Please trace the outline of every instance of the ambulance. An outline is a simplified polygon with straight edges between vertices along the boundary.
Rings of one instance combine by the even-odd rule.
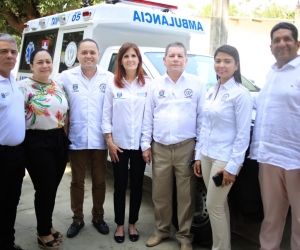
[[[63,71],[79,65],[76,55],[78,43],[85,38],[92,38],[98,43],[101,56],[99,63],[101,67],[114,73],[118,51],[121,45],[127,42],[136,43],[140,49],[143,59],[143,72],[150,77],[155,78],[165,73],[165,68],[163,62],[165,48],[169,43],[177,41],[184,43],[189,51],[191,34],[198,35],[199,39],[199,46],[201,46],[201,36],[205,35],[205,29],[200,20],[176,14],[177,6],[164,4],[143,0],[112,0],[105,3],[53,15],[29,21],[24,24],[17,79],[21,80],[32,75],[29,64],[30,56],[33,51],[38,48],[46,48],[53,57],[53,71],[50,77],[54,79]],[[195,239],[205,243],[211,241],[211,231],[208,213],[206,207],[206,189],[203,179],[199,178],[197,184],[196,208],[192,230],[195,234]],[[202,81],[206,83],[207,88],[216,82],[216,76],[213,66],[213,57],[201,55],[189,52],[186,71],[201,77]],[[258,88],[243,76],[243,84],[252,92],[257,92]],[[152,167],[147,165],[145,175],[152,177]],[[174,206],[174,214],[176,215],[177,201],[173,198]],[[176,226],[176,216],[173,222]]]
[[[163,4],[140,0],[124,0],[118,1],[114,0],[109,2],[53,15],[29,21],[24,25],[18,72],[17,77],[19,80],[27,77],[31,75],[29,64],[30,55],[35,48],[44,48],[48,50],[53,57],[53,72],[51,77],[54,78],[64,70],[71,68],[78,65],[78,61],[76,57],[77,46],[80,41],[85,38],[91,38],[98,42],[101,57],[99,65],[104,68],[112,71],[113,62],[116,50],[125,42],[134,42],[140,47],[155,47],[164,48],[171,42],[178,41],[184,43],[189,50],[190,33],[204,34],[204,28],[200,20],[193,19],[189,17],[184,17],[172,13],[177,10],[177,6]],[[158,72],[149,72],[149,68],[153,69],[149,60],[156,60],[153,58],[147,59],[144,65],[145,73],[149,74],[153,78]]]

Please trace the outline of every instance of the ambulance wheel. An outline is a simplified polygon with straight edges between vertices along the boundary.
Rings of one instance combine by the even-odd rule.
[[[204,183],[203,178],[197,178],[196,196],[195,209],[194,217],[192,225],[191,231],[194,235],[194,241],[203,244],[212,244],[212,234],[210,222],[208,212],[206,206],[207,189]],[[173,223],[174,227],[178,230],[177,209],[176,185],[174,185],[173,194]],[[174,176],[174,184],[176,183]]]

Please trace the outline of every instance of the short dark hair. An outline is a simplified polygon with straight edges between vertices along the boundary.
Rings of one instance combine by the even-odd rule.
[[[35,50],[31,53],[30,58],[30,64],[33,64],[34,59],[37,53],[44,51],[48,53],[50,56],[52,60],[53,60],[52,56],[48,50],[41,48],[39,48]]]
[[[294,25],[290,23],[285,22],[281,22],[277,24],[272,28],[270,35],[271,39],[271,43],[273,39],[273,33],[278,30],[281,29],[286,29],[291,30],[292,34],[292,36],[294,39],[296,43],[298,40],[298,31],[295,25]]]
[[[87,38],[85,39],[84,39],[78,43],[78,50],[80,46],[80,45],[85,42],[93,42],[96,46],[98,51],[99,51],[99,47],[96,41],[92,39],[88,38]]]
[[[219,52],[223,52],[233,57],[235,61],[235,62],[238,66],[238,68],[234,73],[233,75],[236,82],[238,83],[242,83],[241,71],[240,66],[240,60],[238,51],[235,47],[228,45],[224,45],[220,47],[216,50],[216,51],[214,55],[214,60]],[[217,80],[221,79],[220,78],[217,74]]]
[[[179,42],[175,42],[168,44],[165,51],[165,56],[166,56],[170,47],[180,47],[184,49],[185,56],[187,55],[187,51],[186,47],[183,43]]]

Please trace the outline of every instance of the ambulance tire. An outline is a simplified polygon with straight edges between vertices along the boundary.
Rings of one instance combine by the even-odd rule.
[[[196,197],[195,208],[194,219],[192,225],[191,231],[194,235],[194,241],[203,245],[210,244],[212,243],[212,234],[210,222],[208,212],[206,206],[206,201],[207,191],[206,187],[202,178],[197,178]],[[172,221],[174,226],[178,231],[177,208],[177,204],[176,185],[173,185],[173,216]],[[174,184],[176,183],[175,176],[174,178]]]

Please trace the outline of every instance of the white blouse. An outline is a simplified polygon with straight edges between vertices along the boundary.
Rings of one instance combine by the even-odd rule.
[[[235,175],[242,164],[244,160],[245,152],[249,146],[252,111],[253,103],[249,92],[241,83],[236,83],[233,77],[224,84],[216,83],[208,92],[206,98],[206,102],[204,106],[204,117],[200,134],[200,150],[197,150],[196,155],[196,159],[201,159],[201,154],[222,161],[228,162],[225,169],[228,172]]]
[[[122,88],[117,87],[114,81],[114,77],[111,77],[108,82],[106,89],[103,112],[102,129],[103,133],[112,133],[113,141],[117,146],[123,149],[129,149],[138,150],[140,146],[142,122],[146,99],[148,92],[148,88],[151,83],[151,79],[145,76],[145,85],[143,86],[139,85],[137,77],[130,85],[124,78],[122,82],[126,85]]]

